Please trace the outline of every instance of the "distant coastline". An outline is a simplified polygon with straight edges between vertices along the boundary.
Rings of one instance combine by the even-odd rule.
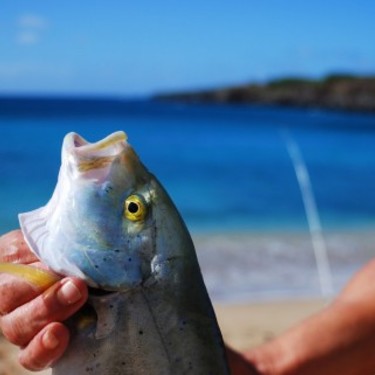
[[[370,112],[375,112],[375,76],[357,76],[345,74],[334,74],[321,79],[311,79],[296,77],[288,77],[270,81],[264,84],[259,84],[253,83],[230,87],[221,88],[209,90],[201,90],[188,92],[166,93],[155,96],[154,99],[164,101],[175,101],[189,103],[247,104],[254,104],[287,106],[311,108],[318,108]]]

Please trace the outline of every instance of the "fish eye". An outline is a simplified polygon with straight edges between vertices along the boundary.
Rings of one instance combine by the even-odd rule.
[[[147,212],[147,207],[146,203],[142,197],[138,195],[131,195],[125,200],[124,215],[126,218],[132,221],[139,221],[143,220],[146,216]]]

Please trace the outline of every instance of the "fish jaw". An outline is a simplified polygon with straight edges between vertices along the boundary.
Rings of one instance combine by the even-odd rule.
[[[83,176],[87,179],[93,179],[99,181],[104,181],[108,174],[113,162],[128,146],[126,133],[118,131],[95,143],[90,143],[78,134],[73,132],[67,134],[64,139],[62,149],[62,166],[73,176],[70,178],[82,178]]]
[[[101,140],[94,143],[90,143],[77,133],[73,132],[67,134],[64,139],[63,144],[63,152],[69,152],[79,154],[86,156],[91,153],[100,153],[103,155],[107,155],[114,154],[116,149],[119,144],[122,144],[127,141],[127,135],[122,131],[118,131],[111,134],[105,138]]]
[[[150,199],[147,186],[150,175],[126,140],[126,135],[122,132],[117,132],[98,142],[90,144],[76,133],[69,133],[64,139],[62,150],[62,163],[57,184],[53,196],[46,206],[30,212],[19,215],[20,224],[26,240],[32,250],[41,259],[53,270],[60,274],[81,277],[91,286],[111,291],[125,290],[139,285],[149,273],[148,260],[144,254],[151,245],[148,239],[153,238],[151,220],[145,220],[140,223],[130,223],[124,217],[124,200],[135,191],[142,192],[145,201]]]

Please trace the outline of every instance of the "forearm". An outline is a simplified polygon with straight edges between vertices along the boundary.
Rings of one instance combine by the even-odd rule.
[[[329,307],[272,341],[245,354],[255,366],[261,374],[274,375],[313,375],[320,374],[329,375],[333,374],[352,375],[371,375],[375,373],[375,286],[373,282],[375,275],[375,262],[372,262],[357,274],[340,295]]]
[[[375,358],[374,354],[375,342],[375,331],[373,325],[366,326],[363,322],[359,323],[349,317],[337,317],[335,313],[348,314],[343,310],[350,309],[350,306],[332,306],[325,311],[287,332],[274,341],[246,354],[261,374],[274,375],[312,375],[321,374],[328,375],[333,374],[352,375],[356,374],[360,375],[373,374],[375,367]]]

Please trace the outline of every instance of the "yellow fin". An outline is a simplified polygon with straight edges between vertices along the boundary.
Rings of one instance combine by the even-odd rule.
[[[47,289],[59,280],[62,279],[51,272],[42,269],[27,265],[10,263],[0,263],[0,273],[4,273],[13,275],[21,278],[28,282],[33,286],[41,291],[43,291]]]

